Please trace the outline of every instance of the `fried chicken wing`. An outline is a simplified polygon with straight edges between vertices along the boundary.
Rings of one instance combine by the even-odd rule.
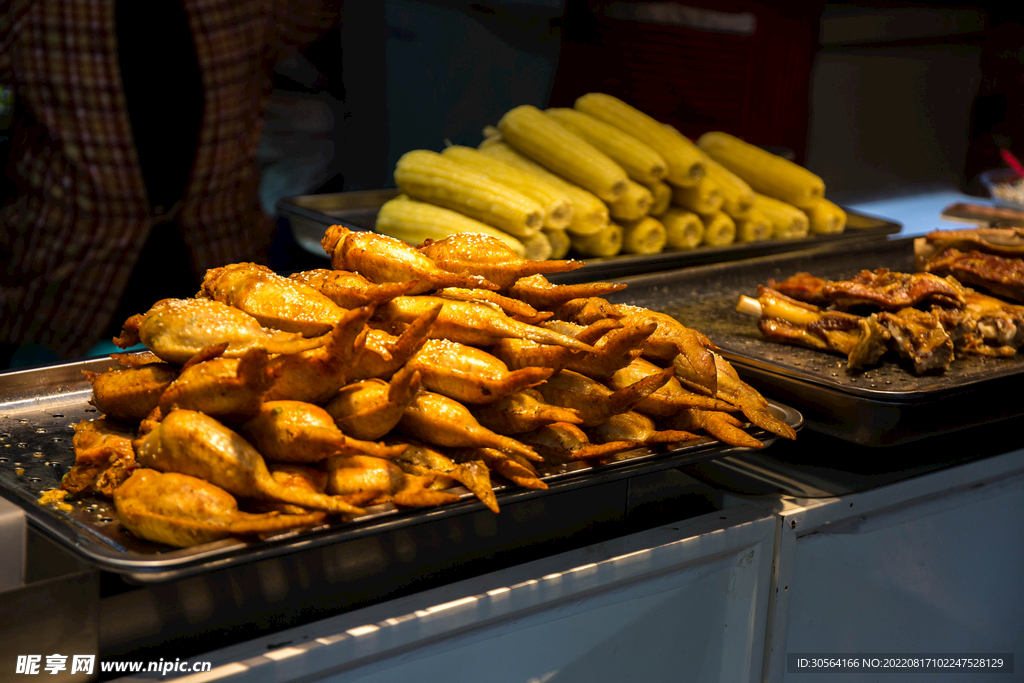
[[[529,461],[521,456],[500,451],[495,448],[476,448],[456,449],[450,452],[454,461],[464,465],[476,462],[482,462],[489,468],[511,482],[523,488],[538,490],[545,490],[549,487],[540,479],[536,470]]]
[[[531,367],[541,367],[550,368],[556,373],[567,367],[572,362],[587,355],[564,347],[538,343],[526,339],[503,338],[491,347],[491,352],[511,369],[516,370]],[[574,329],[555,330],[581,342],[592,345],[611,331],[621,327],[620,323],[611,319],[603,319],[586,327],[574,326]]]
[[[367,329],[366,343],[349,375],[350,382],[373,378],[390,379],[422,345],[428,337],[436,320],[442,309],[442,305],[438,304],[432,307],[426,307],[397,337],[382,330]]]
[[[474,404],[483,404],[495,402],[516,391],[537,385],[552,375],[554,370],[538,367],[530,367],[512,371],[497,358],[482,350],[445,339],[430,339],[408,360],[407,367],[419,372],[425,389],[444,395],[463,403]]]
[[[268,470],[275,481],[286,488],[297,489],[303,489],[316,494],[326,494],[327,473],[310,466],[287,463],[268,463]],[[242,504],[244,511],[254,513],[278,512],[284,514],[308,514],[314,511],[293,504],[274,501],[254,499],[245,499]],[[357,501],[345,499],[356,505],[363,504],[365,500]]]
[[[519,436],[523,441],[536,449],[547,460],[554,462],[562,462],[600,458],[630,450],[642,445],[640,441],[611,441],[599,444],[592,444],[584,431],[575,425],[567,423],[553,423]]]
[[[393,376],[390,383],[376,378],[362,381],[344,387],[324,408],[343,432],[358,439],[371,440],[380,439],[395,427],[420,388],[422,378],[417,370],[405,367]]]
[[[363,454],[386,458],[393,457],[401,448],[390,448],[378,443],[351,438],[342,433],[326,410],[315,405],[298,401],[278,400],[263,403],[255,416],[240,427],[239,432],[267,458],[278,462],[307,463],[320,462],[337,453],[356,455]]]
[[[125,422],[138,423],[156,407],[162,394],[178,376],[179,368],[160,361],[132,367],[113,369],[100,373],[82,371],[93,387],[92,404],[101,412],[112,419]]]
[[[103,417],[92,421],[82,421],[75,425],[73,443],[75,454],[75,463],[62,479],[60,488],[73,496],[83,493],[94,493],[110,498],[116,488],[128,478],[137,467],[132,441],[135,431],[128,426]]]
[[[323,248],[331,258],[332,267],[339,270],[356,271],[375,283],[380,284],[388,282],[413,282],[418,283],[409,294],[418,294],[445,287],[460,287],[498,290],[498,286],[477,275],[461,275],[441,269],[428,257],[400,240],[379,233],[351,231],[339,225],[329,227],[322,241]]]
[[[445,339],[473,346],[485,346],[492,345],[502,338],[517,338],[526,339],[540,343],[561,346],[577,351],[594,352],[593,347],[561,334],[533,325],[516,321],[493,307],[479,303],[447,300],[439,297],[423,296],[395,298],[378,309],[378,318],[393,323],[409,323],[438,304],[444,304],[430,332],[430,337]]]
[[[226,422],[242,422],[254,416],[258,411],[264,395],[274,380],[274,374],[270,367],[268,354],[262,349],[255,348],[247,351],[240,359],[218,357],[188,365],[160,397],[158,404],[162,413],[167,414],[177,409],[183,409],[199,411]]]
[[[540,312],[525,302],[487,290],[449,287],[436,291],[434,296],[457,301],[464,301],[496,305],[507,315],[521,322],[536,324],[548,319],[554,314],[550,311]]]
[[[564,422],[581,425],[582,420],[576,410],[552,405],[545,403],[542,395],[534,389],[525,389],[509,395],[494,403],[471,408],[471,412],[483,426],[500,434],[509,435],[521,434],[555,422]]]
[[[264,327],[302,334],[306,337],[318,336],[329,332],[346,311],[315,289],[296,280],[280,276],[265,266],[252,263],[237,263],[207,271],[199,295],[240,309],[253,317]]]
[[[643,414],[658,417],[666,417],[683,408],[696,407],[715,410],[731,410],[729,403],[685,390],[675,377],[671,377],[665,384],[646,397],[634,404],[633,409]],[[607,381],[607,385],[614,390],[623,389],[634,384],[642,379],[662,372],[662,368],[642,358],[636,358],[627,366],[616,371]]]
[[[327,402],[346,384],[355,367],[363,357],[368,336],[365,325],[375,309],[372,305],[349,310],[328,335],[326,344],[319,348],[295,354],[280,355],[272,359],[270,366],[276,378],[265,396],[265,400],[296,400],[319,404]]]
[[[538,274],[521,278],[508,288],[507,294],[523,301],[539,309],[553,309],[571,300],[593,297],[601,297],[626,288],[626,284],[610,283],[587,283],[564,285],[556,285],[547,280],[543,275]]]
[[[796,439],[796,433],[790,426],[779,420],[771,413],[768,403],[756,390],[740,380],[739,376],[733,367],[723,358],[715,354],[714,358],[718,372],[718,397],[730,403],[736,407],[754,424],[770,432],[791,440]]]
[[[314,494],[300,488],[289,488],[280,484],[270,475],[263,457],[243,438],[211,417],[195,411],[176,410],[165,417],[149,434],[138,450],[137,459],[140,465],[166,472],[176,472],[203,479],[237,496],[274,500],[319,510],[352,515],[364,514],[364,510],[336,497]]]
[[[399,505],[414,507],[440,505],[458,501],[458,495],[427,489],[433,477],[421,477],[407,474],[392,461],[368,456],[336,455],[328,460],[328,491],[336,495],[346,495],[374,493]]]
[[[411,294],[418,286],[418,282],[389,282],[375,284],[358,273],[342,270],[316,269],[291,274],[288,278],[314,288],[343,309],[350,309],[368,305],[377,305],[398,296]]]
[[[182,365],[206,347],[227,343],[224,353],[225,357],[239,357],[251,348],[261,348],[270,353],[296,353],[321,346],[327,341],[324,337],[304,338],[301,334],[263,328],[256,319],[240,310],[222,303],[207,299],[165,299],[156,303],[147,313],[133,316],[125,323],[121,336],[113,341],[123,349],[141,343],[166,362]]]
[[[626,367],[642,353],[641,345],[657,329],[657,323],[651,321],[637,326],[622,327],[610,331],[593,344],[597,352],[590,354],[577,354],[571,359],[566,368],[595,379],[606,380],[622,368]],[[554,321],[544,326],[569,335],[570,330],[580,326],[564,321]]]
[[[540,459],[533,449],[512,438],[495,433],[481,426],[466,407],[449,398],[429,391],[420,391],[406,410],[398,426],[400,432],[433,445],[456,447],[489,447],[535,460]]]
[[[520,278],[536,274],[571,271],[584,266],[584,262],[568,260],[564,261],[547,260],[538,261],[521,258],[502,241],[492,236],[476,233],[458,233],[437,241],[428,239],[418,249],[440,268],[460,275],[481,277],[503,289],[508,288]]]
[[[325,516],[321,513],[300,515],[262,514],[239,512],[236,499],[228,492],[201,479],[177,473],[163,473],[150,469],[139,469],[114,493],[114,501],[119,520],[127,529],[140,538],[177,547],[189,547],[211,542],[236,535],[254,535],[314,526],[322,522]]]
[[[658,430],[653,420],[635,411],[628,411],[613,416],[599,425],[585,429],[588,436],[599,443],[620,442],[632,442],[646,445],[685,442],[701,438],[691,432],[679,430]]]
[[[697,408],[692,408],[679,411],[664,421],[664,426],[675,429],[690,431],[704,431],[720,441],[732,446],[745,447],[759,449],[765,446],[762,442],[746,433],[742,428],[743,423],[735,417],[723,412],[702,410]]]
[[[462,484],[496,514],[499,509],[490,479],[489,471],[484,461],[468,461],[463,464],[456,463],[445,455],[419,442],[387,440],[389,445],[403,444],[407,446],[405,451],[392,460],[407,473],[422,476],[442,475]]]
[[[615,414],[627,411],[640,400],[649,395],[668,382],[674,373],[674,369],[669,368],[643,378],[636,382],[614,392],[599,382],[573,371],[565,370],[551,378],[537,389],[548,403],[577,411],[584,426],[596,426]]]

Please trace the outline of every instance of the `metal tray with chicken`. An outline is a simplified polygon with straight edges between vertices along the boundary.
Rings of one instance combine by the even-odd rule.
[[[1024,371],[1024,306],[963,285],[945,272],[918,272],[913,238],[817,249],[628,279],[629,289],[609,297],[667,313],[709,334],[745,380],[800,409],[810,428],[865,445],[893,445],[959,428],[1024,414],[1024,404],[1006,399]]]
[[[177,568],[251,560],[251,551],[281,553],[422,520],[486,507],[498,514],[502,501],[717,457],[735,448],[761,448],[779,436],[792,439],[801,423],[799,412],[767,401],[741,380],[707,337],[666,315],[600,298],[625,286],[607,283],[552,285],[543,274],[576,269],[578,261],[525,261],[492,237],[462,234],[415,248],[386,236],[334,226],[322,240],[334,268],[281,276],[260,265],[241,263],[210,270],[196,299],[159,301],[126,321],[116,343],[124,349],[145,346],[107,359],[0,375],[6,401],[0,408],[0,481],[4,494],[28,507],[35,523],[104,568],[125,573],[166,572]]]

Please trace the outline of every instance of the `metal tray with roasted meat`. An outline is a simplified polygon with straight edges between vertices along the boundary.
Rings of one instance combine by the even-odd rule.
[[[287,532],[254,543],[231,539],[185,549],[172,549],[138,539],[122,528],[110,503],[94,497],[71,503],[71,510],[63,511],[37,503],[43,492],[54,489],[74,462],[73,426],[82,420],[98,417],[97,411],[89,402],[92,389],[81,370],[102,371],[115,365],[109,358],[103,358],[0,373],[0,482],[0,495],[23,507],[31,524],[68,550],[103,570],[128,575],[139,581],[161,581],[388,532],[420,524],[487,510],[473,495],[461,488],[452,491],[461,494],[460,502],[435,508],[397,509],[390,506],[374,506],[358,519],[304,531]],[[673,450],[640,449],[616,456],[616,461],[594,467],[581,462],[538,469],[548,490],[528,490],[509,485],[494,485],[498,503],[502,507],[539,497],[548,496],[712,459],[743,451],[705,437]],[[775,402],[770,405],[776,417],[797,430],[802,426],[800,412]],[[746,431],[767,445],[774,442],[776,436],[754,427]]]
[[[872,446],[893,445],[961,428],[1024,414],[1024,402],[1011,398],[1024,373],[1024,354],[1004,359],[970,355],[959,356],[943,374],[914,375],[898,362],[885,361],[879,366],[855,375],[846,371],[846,358],[825,352],[768,341],[760,333],[755,318],[735,310],[740,295],[756,296],[757,287],[772,278],[780,280],[803,270],[833,280],[846,279],[865,269],[885,268],[911,273],[915,267],[912,238],[825,246],[816,249],[625,279],[630,286],[608,298],[616,302],[627,302],[664,312],[707,334],[747,381],[770,395],[800,408],[808,427],[853,442]]]
[[[548,276],[551,281],[559,283],[573,283],[629,276],[689,266],[742,259],[810,248],[822,244],[847,243],[885,238],[900,231],[901,223],[860,213],[844,207],[848,217],[848,227],[844,232],[833,235],[816,235],[794,240],[771,240],[747,243],[738,243],[722,247],[700,247],[689,250],[673,250],[651,255],[621,255],[613,257],[588,259],[586,266],[577,270]],[[325,258],[320,242],[327,227],[338,223],[354,230],[375,230],[377,211],[384,203],[398,194],[398,190],[386,189],[291,197],[278,202],[278,212],[288,218],[295,239],[306,251]]]

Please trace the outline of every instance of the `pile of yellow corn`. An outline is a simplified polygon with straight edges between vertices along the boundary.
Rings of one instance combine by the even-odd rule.
[[[621,253],[654,254],[667,249],[687,249],[769,239],[789,239],[843,231],[847,219],[842,209],[824,198],[823,180],[804,168],[723,132],[707,132],[695,144],[681,134],[613,96],[593,92],[577,99],[573,108],[542,111],[526,104],[508,111],[477,149],[451,145],[440,154],[420,149],[405,154],[396,165],[395,180],[403,195],[381,207],[377,230],[415,244],[428,238],[439,239],[456,232],[481,232],[498,236],[521,255],[535,259],[562,258],[571,250],[584,257],[606,257]]]

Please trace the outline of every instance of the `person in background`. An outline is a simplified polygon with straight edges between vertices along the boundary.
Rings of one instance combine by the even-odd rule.
[[[162,298],[194,296],[205,269],[237,261],[265,262],[274,225],[259,207],[257,152],[275,63],[290,51],[311,43],[338,20],[340,0],[0,0],[0,81],[13,90],[15,104],[6,177],[9,189],[0,213],[0,369],[23,345],[40,344],[62,357],[79,357],[101,338],[114,336],[124,320]]]

